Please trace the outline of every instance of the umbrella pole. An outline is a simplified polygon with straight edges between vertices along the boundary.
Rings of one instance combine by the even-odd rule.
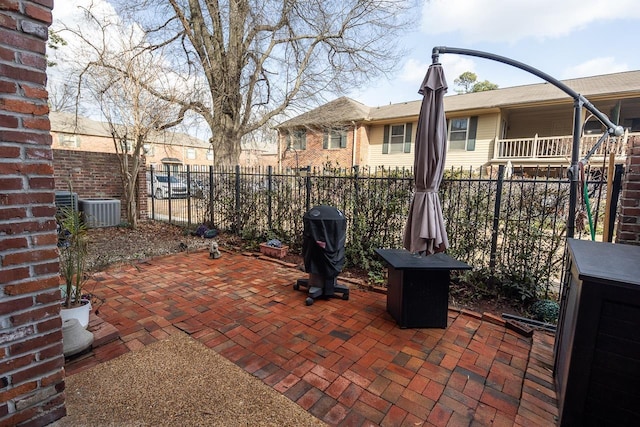
[[[574,99],[574,117],[573,138],[572,147],[571,166],[567,171],[567,175],[570,181],[569,206],[569,210],[567,218],[567,238],[573,238],[574,236],[577,202],[577,195],[579,180],[579,171],[578,160],[580,149],[580,140],[582,125],[582,110],[583,104],[580,99]]]

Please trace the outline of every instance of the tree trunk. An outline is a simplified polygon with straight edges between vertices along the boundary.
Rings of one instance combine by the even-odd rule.
[[[214,155],[214,164],[225,166],[233,166],[239,164],[239,160],[241,153],[241,133],[235,130],[235,127],[232,119],[227,115],[223,115],[219,119],[221,123],[216,123],[216,129],[223,129],[223,131],[215,134],[212,140],[212,148]]]

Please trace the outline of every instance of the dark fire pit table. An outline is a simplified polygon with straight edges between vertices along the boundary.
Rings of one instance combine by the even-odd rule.
[[[375,252],[387,263],[388,269],[387,302],[387,310],[396,321],[401,328],[446,328],[448,317],[448,296],[451,270],[465,270],[473,268],[465,263],[454,259],[443,253],[439,253],[426,256],[418,256],[402,249],[376,249]]]

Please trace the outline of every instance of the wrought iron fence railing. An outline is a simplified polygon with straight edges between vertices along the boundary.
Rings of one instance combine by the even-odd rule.
[[[279,238],[295,251],[302,245],[303,215],[313,206],[323,204],[334,206],[343,211],[347,220],[347,264],[368,268],[376,261],[374,248],[400,248],[413,189],[412,170],[383,168],[321,169],[304,168],[295,172],[276,173],[273,168],[251,168],[229,167],[192,170],[187,166],[170,170],[148,170],[147,178],[162,174],[174,178],[187,188],[188,197],[179,198],[178,190],[161,198],[150,196],[156,192],[149,188],[149,218],[190,227],[206,222],[221,230],[232,232],[246,239],[257,240]],[[440,195],[450,243],[449,253],[479,269],[498,271],[516,281],[535,281],[546,295],[559,283],[564,264],[564,242],[569,201],[569,180],[550,175],[551,168],[543,167],[507,176],[509,172],[503,166],[476,171],[457,169],[447,170],[440,189]],[[605,174],[595,168],[586,171],[593,226],[598,236],[602,234],[605,209],[613,209],[614,218],[618,199],[606,206],[607,183]],[[590,238],[588,227],[578,223],[576,238]],[[586,222],[587,216],[582,203],[578,218]]]

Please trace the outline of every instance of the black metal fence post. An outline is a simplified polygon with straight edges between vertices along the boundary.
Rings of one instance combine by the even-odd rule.
[[[354,197],[352,207],[353,205],[353,219],[357,218],[358,213],[359,201],[359,195],[360,191],[358,179],[359,177],[359,166],[355,165],[353,168],[353,174],[352,178],[354,182]]]
[[[214,216],[214,190],[213,188],[214,184],[214,180],[213,176],[214,170],[212,165],[210,165],[209,168],[209,201],[210,217],[210,221],[211,225],[215,225]]]
[[[168,164],[167,166],[167,170],[168,198],[168,221],[171,225],[172,221],[172,199],[171,172],[171,168]]]
[[[236,233],[240,234],[241,222],[240,218],[241,214],[240,209],[241,211],[241,205],[240,194],[241,188],[240,183],[241,185],[240,174],[240,166],[236,164],[235,171],[235,229]]]
[[[186,165],[187,187],[187,223],[189,228],[190,228],[192,224],[191,207],[191,197],[192,191],[191,184],[190,165]]]
[[[306,172],[305,180],[306,200],[306,212],[308,212],[311,208],[311,167],[310,165],[306,167],[307,174]]]
[[[152,164],[150,167],[150,171],[149,180],[147,181],[147,185],[151,190],[151,207],[152,219],[156,220],[155,219],[155,195],[154,176],[154,168]],[[146,192],[149,193],[149,191]]]
[[[492,231],[492,236],[491,245],[489,267],[491,271],[495,269],[497,253],[497,246],[499,226],[500,210],[502,191],[504,177],[505,167],[504,165],[500,165],[498,169],[498,175],[496,192],[496,196],[494,208],[494,213]]]
[[[272,202],[273,180],[273,168],[270,164],[267,169],[268,181],[268,191],[267,195],[268,213],[268,226],[269,230],[273,230],[272,211]]]

